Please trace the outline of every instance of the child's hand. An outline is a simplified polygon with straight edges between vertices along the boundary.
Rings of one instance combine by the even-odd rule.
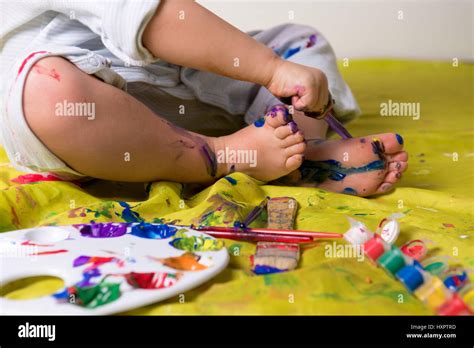
[[[329,92],[328,91],[328,82],[326,76],[321,70],[286,61],[281,60],[277,63],[272,77],[269,83],[266,87],[272,94],[279,98],[286,97],[292,97],[292,104],[296,110],[316,112],[321,112],[328,103]]]

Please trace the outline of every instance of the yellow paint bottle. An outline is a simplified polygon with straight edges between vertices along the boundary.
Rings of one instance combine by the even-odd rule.
[[[424,284],[419,287],[414,291],[414,295],[432,309],[435,310],[452,297],[452,293],[448,290],[442,281],[437,277],[429,277]]]

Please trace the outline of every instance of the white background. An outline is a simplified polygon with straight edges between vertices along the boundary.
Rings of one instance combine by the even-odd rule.
[[[293,22],[311,25],[319,30],[328,38],[340,59],[345,57],[352,58],[370,57],[375,58],[403,58],[449,60],[455,58],[474,61],[474,53],[473,35],[474,29],[474,0],[342,0],[200,0],[198,2],[238,28],[245,31],[257,29],[264,29],[282,23]],[[290,20],[288,11],[293,11],[294,19]],[[399,11],[403,11],[403,19],[398,19]]]

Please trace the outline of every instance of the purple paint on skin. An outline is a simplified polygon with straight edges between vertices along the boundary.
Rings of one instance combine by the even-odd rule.
[[[360,141],[362,143],[366,143],[366,139],[365,138],[361,138]]]
[[[297,124],[293,121],[289,122],[288,124],[290,127],[293,134],[294,134],[299,131]]]
[[[212,177],[215,177],[217,173],[217,162],[216,157],[214,153],[210,148],[208,144],[204,144],[201,148],[201,152],[203,155],[206,161],[208,174]]]
[[[283,112],[283,115],[284,121],[288,123],[289,122],[292,120],[292,117],[290,113],[289,112],[288,108],[283,105],[277,105],[273,107],[272,106],[271,112],[275,113],[275,117],[276,117],[278,112]]]

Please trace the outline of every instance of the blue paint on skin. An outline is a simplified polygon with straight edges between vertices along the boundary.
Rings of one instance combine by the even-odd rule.
[[[378,160],[371,162],[364,166],[358,167],[343,167],[341,163],[335,160],[315,161],[305,160],[300,168],[303,183],[304,182],[315,182],[320,183],[328,179],[336,181],[341,181],[348,175],[362,173],[377,170],[381,170],[385,169],[386,164],[384,160]]]
[[[265,122],[264,118],[259,118],[261,119],[256,120],[254,123],[255,126],[259,128],[263,126],[265,123]]]
[[[358,195],[358,192],[354,189],[350,187],[346,187],[346,189],[345,187],[342,193],[350,195]]]
[[[237,180],[234,179],[234,178],[227,176],[225,176],[224,179],[225,179],[230,183],[233,185],[236,185],[237,184]]]
[[[396,138],[399,144],[403,145],[404,141],[403,137],[401,135],[397,134],[396,133]]]

